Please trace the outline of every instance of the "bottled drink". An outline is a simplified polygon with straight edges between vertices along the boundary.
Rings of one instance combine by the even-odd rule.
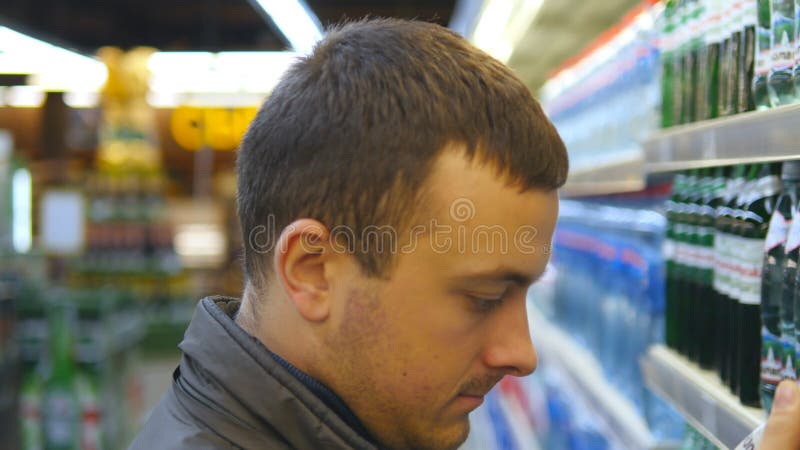
[[[729,61],[727,82],[725,86],[727,90],[725,108],[725,115],[731,115],[737,113],[739,102],[739,76],[742,70],[742,61],[743,63],[742,48],[742,16],[744,4],[744,0],[735,0],[731,2],[728,25],[730,37],[730,42],[727,49]]]
[[[74,312],[62,303],[67,299],[60,298],[50,306],[49,346],[50,370],[44,384],[43,407],[43,424],[45,448],[49,450],[71,450],[77,448],[80,442],[80,429],[79,406],[76,389],[76,375],[74,357],[74,342],[71,328],[74,322]]]
[[[772,40],[771,21],[771,0],[757,0],[758,26],[756,32],[756,51],[755,72],[753,80],[753,96],[756,109],[760,110],[769,108],[771,104],[768,89],[768,78],[772,60],[771,55],[771,44]]]
[[[678,201],[685,184],[685,175],[679,173],[674,177],[671,197],[666,204],[666,214],[667,218],[666,233],[662,251],[665,262],[666,305],[665,320],[666,331],[665,336],[667,346],[673,349],[678,350],[678,322],[683,319],[678,316],[678,288],[676,250],[676,224],[678,220]]]
[[[740,221],[741,229],[738,251],[741,268],[741,291],[736,318],[736,327],[740,340],[733,346],[738,349],[737,356],[737,364],[738,392],[741,403],[745,405],[759,406],[760,350],[760,338],[761,328],[760,311],[763,264],[763,252],[770,218],[774,212],[776,204],[782,185],[780,178],[780,164],[756,164],[751,168],[750,177],[758,176],[743,210],[744,214]]]
[[[703,72],[706,73],[705,112],[704,119],[709,119],[719,117],[718,101],[719,91],[720,65],[720,51],[723,38],[721,16],[722,0],[711,0],[707,6],[708,22],[708,31],[706,35],[706,48],[704,53],[705,59],[704,68]]]
[[[685,183],[676,202],[678,211],[675,227],[676,247],[676,287],[677,309],[676,314],[677,320],[678,352],[691,358],[695,355],[692,346],[695,342],[694,335],[694,319],[691,312],[695,288],[692,261],[692,248],[690,242],[690,237],[694,230],[693,215],[694,209],[691,199],[697,183],[697,171],[691,171],[686,174]]]
[[[730,92],[728,88],[731,78],[730,73],[733,66],[731,62],[731,20],[733,8],[732,3],[727,2],[723,2],[720,15],[720,53],[718,91],[717,99],[718,103],[717,109],[720,116],[725,116],[729,114],[728,108]]]
[[[715,219],[717,207],[721,205],[726,185],[726,168],[719,167],[709,172],[700,206],[697,224],[697,235],[699,267],[697,271],[698,287],[697,293],[698,309],[698,322],[699,362],[702,367],[708,369],[715,367],[716,340],[718,324],[718,310],[714,286],[715,246]]]
[[[674,109],[675,109],[673,92],[676,74],[674,70],[676,31],[676,0],[667,0],[665,7],[661,32],[661,42],[662,74],[661,82],[662,86],[661,123],[662,128],[667,128],[671,126],[675,123]]]
[[[771,105],[776,106],[794,103],[794,82],[793,78],[794,54],[794,25],[795,21],[794,0],[772,0],[772,9],[771,13],[772,25],[772,63],[768,83]]]
[[[683,9],[682,22],[682,26],[688,31],[688,35],[684,40],[682,83],[682,118],[681,123],[690,123],[695,121],[695,112],[698,75],[698,68],[697,64],[700,45],[700,41],[693,35],[697,32],[700,13],[700,4],[699,0],[685,0],[685,5]]]
[[[737,301],[736,283],[737,277],[735,259],[737,214],[740,199],[747,192],[746,171],[746,166],[738,165],[733,168],[715,216],[715,257],[714,282],[719,313],[717,322],[716,353],[718,357],[717,365],[720,377],[733,391],[735,387],[733,343],[736,337],[733,321],[734,306]]]
[[[793,230],[794,234],[788,233],[785,248],[785,255],[782,268],[783,290],[779,312],[781,331],[781,340],[783,351],[783,356],[781,374],[781,379],[796,379],[796,365],[795,350],[797,342],[795,328],[795,300],[796,278],[798,255],[798,246],[800,246],[800,227]],[[794,223],[794,218],[798,217],[798,226],[800,226],[800,217],[796,215],[800,196],[800,161],[784,162],[784,192],[792,199],[789,211],[790,223]],[[791,243],[788,237],[792,238]],[[793,229],[790,225],[789,230]]]
[[[42,411],[42,381],[39,373],[34,367],[30,367],[24,372],[19,400],[20,414],[20,436],[21,440],[20,444],[22,450],[39,450],[43,448]]]
[[[691,360],[699,363],[700,355],[700,348],[703,344],[702,333],[703,324],[701,314],[701,304],[704,300],[703,295],[702,281],[700,275],[704,264],[703,253],[704,249],[700,244],[701,236],[706,237],[701,224],[701,214],[702,202],[708,183],[708,168],[691,172],[689,190],[686,195],[685,233],[685,282],[686,282],[684,319],[688,327],[687,355]]]
[[[762,402],[767,410],[771,409],[772,397],[782,377],[781,372],[783,349],[782,341],[783,327],[779,318],[779,310],[787,310],[782,307],[784,295],[784,273],[787,236],[797,198],[796,182],[800,172],[800,166],[796,163],[787,163],[783,165],[782,178],[785,188],[778,200],[770,221],[765,246],[765,254],[763,266],[761,311],[762,329],[761,372],[761,388]],[[793,342],[791,348],[794,353]],[[792,322],[792,335],[794,326]]]
[[[751,111],[755,108],[752,92],[752,81],[754,76],[755,54],[755,42],[756,38],[755,31],[757,23],[757,0],[746,0],[743,4],[741,12],[741,40],[740,44],[738,84],[738,104],[736,112],[739,113]]]
[[[795,88],[795,98],[800,100],[800,0],[794,0],[795,14],[795,20],[794,24],[795,38],[794,40],[795,44],[793,76]]]
[[[694,110],[695,120],[704,120],[709,114],[709,110],[707,101],[710,75],[709,72],[708,40],[710,35],[711,11],[708,7],[711,0],[698,0],[695,15],[694,26],[691,30],[693,37],[693,48],[696,48],[696,64],[697,68],[696,81],[694,96]]]

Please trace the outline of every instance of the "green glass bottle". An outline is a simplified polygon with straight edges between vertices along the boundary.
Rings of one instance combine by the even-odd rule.
[[[676,309],[677,325],[677,350],[682,354],[691,358],[694,353],[692,349],[694,342],[694,319],[692,315],[692,303],[695,291],[693,263],[693,249],[689,238],[694,233],[694,206],[691,200],[697,185],[697,170],[692,170],[685,174],[684,183],[676,202],[678,214],[675,226],[676,249],[676,293],[677,305]]]
[[[674,61],[676,54],[675,44],[676,38],[676,0],[667,0],[662,18],[661,39],[661,53],[662,69],[661,86],[662,92],[661,115],[661,128],[667,128],[675,124],[674,112],[675,106],[673,101],[674,97],[673,91],[675,82]]]
[[[698,283],[697,290],[699,329],[698,327],[699,361],[702,368],[711,369],[716,367],[716,346],[718,310],[717,299],[714,287],[715,250],[715,222],[717,208],[721,205],[727,182],[727,170],[722,166],[709,171],[703,196],[700,203],[697,231],[697,237],[699,269],[697,273]]]
[[[755,50],[757,19],[757,0],[745,0],[741,12],[741,25],[739,73],[737,77],[738,81],[738,105],[735,113],[751,111],[755,109],[754,100],[752,92],[752,81],[754,77],[755,65]]]
[[[736,328],[739,340],[734,347],[738,349],[736,360],[737,365],[738,393],[741,403],[750,406],[760,406],[759,383],[760,377],[761,313],[763,262],[763,253],[770,220],[775,210],[777,200],[781,192],[782,184],[780,177],[781,164],[754,164],[748,177],[756,176],[756,181],[743,211],[744,215],[740,221],[741,227],[739,246],[737,250],[741,271],[741,291],[736,316]]]
[[[772,107],[790,104],[795,102],[793,74],[795,43],[794,39],[795,33],[794,27],[795,19],[794,0],[772,0],[771,18],[772,22],[772,62],[768,80],[768,90]]]
[[[771,57],[772,34],[771,27],[771,0],[757,0],[758,27],[756,32],[755,67],[753,82],[753,96],[756,109],[761,110],[770,108],[771,104],[768,89],[768,78],[772,60]]]
[[[666,293],[665,328],[665,335],[666,345],[673,349],[678,350],[678,323],[680,319],[678,315],[678,289],[676,250],[677,241],[675,228],[678,221],[678,207],[677,203],[685,184],[685,175],[681,173],[674,176],[671,196],[665,206],[667,221],[665,238],[663,246],[663,253],[665,260]]]
[[[731,312],[733,299],[732,280],[732,232],[735,219],[733,215],[736,205],[737,198],[745,183],[745,165],[737,165],[731,169],[721,198],[715,212],[714,263],[713,285],[715,293],[717,324],[715,328],[714,344],[716,359],[715,363],[719,376],[726,384],[730,384],[730,343],[728,333],[728,328],[731,322]]]
[[[43,421],[45,450],[73,450],[80,445],[80,431],[79,404],[76,387],[76,370],[74,358],[74,348],[73,329],[75,321],[75,313],[68,303],[68,299],[61,290],[54,298],[49,311],[49,333],[48,342],[50,365],[50,371],[44,383],[43,406]]]

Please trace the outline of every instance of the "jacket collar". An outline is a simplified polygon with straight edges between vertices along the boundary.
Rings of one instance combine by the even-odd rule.
[[[199,303],[191,322],[179,347],[185,353],[180,368],[181,389],[214,412],[215,420],[223,417],[255,432],[264,427],[278,431],[293,449],[339,448],[374,449],[377,448],[350,426],[319,397],[277,360],[261,342],[244,331],[218,304],[230,312],[236,299],[221,297],[207,297]]]

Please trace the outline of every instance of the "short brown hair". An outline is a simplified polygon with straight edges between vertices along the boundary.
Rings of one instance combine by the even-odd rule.
[[[282,78],[253,121],[242,142],[237,159],[239,216],[245,245],[244,265],[247,278],[258,285],[269,264],[268,253],[252,248],[253,231],[265,225],[270,215],[275,226],[273,235],[262,236],[259,247],[271,248],[283,228],[298,218],[314,218],[329,227],[347,226],[357,235],[368,226],[387,225],[402,229],[414,211],[421,189],[437,157],[450,142],[464,145],[469,156],[494,165],[509,181],[524,190],[536,188],[551,190],[564,185],[569,167],[564,144],[527,87],[506,67],[450,30],[431,23],[390,19],[372,19],[344,24],[329,30],[310,55],[299,59]],[[369,251],[355,254],[366,275],[384,275],[392,255]]]

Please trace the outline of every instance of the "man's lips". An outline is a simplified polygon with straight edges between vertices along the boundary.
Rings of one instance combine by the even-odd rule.
[[[459,394],[457,398],[458,402],[465,406],[469,409],[475,409],[483,403],[484,399],[484,395]]]

